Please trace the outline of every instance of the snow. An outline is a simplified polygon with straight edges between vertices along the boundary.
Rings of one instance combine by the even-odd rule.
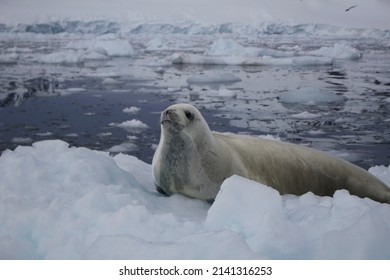
[[[233,258],[232,251],[234,251],[234,259],[257,259],[256,254],[252,252],[238,234],[226,231],[205,233],[194,234],[188,237],[181,238],[169,244],[158,242],[147,242],[144,240],[130,235],[114,236],[103,236],[98,238],[91,246],[84,256],[85,259],[148,259],[152,260],[159,259],[173,259],[171,260],[182,259],[192,260],[201,259],[217,259],[221,260]],[[114,249],[107,252],[107,248]]]
[[[3,152],[0,159],[0,259],[256,259],[388,259],[390,255],[390,206],[354,196],[343,190],[337,191],[334,197],[319,197],[309,193],[301,196],[281,195],[273,189],[241,177],[235,176],[225,180],[215,201],[212,205],[205,202],[176,195],[165,197],[155,192],[150,166],[134,157],[121,154],[111,157],[108,153],[82,148],[71,147],[65,142],[58,140],[47,140]],[[390,184],[390,167],[378,166],[370,169],[371,173]]]

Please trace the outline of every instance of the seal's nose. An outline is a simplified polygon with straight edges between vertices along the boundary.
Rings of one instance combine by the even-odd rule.
[[[162,113],[166,116],[168,116],[172,114],[175,110],[173,109],[168,109],[166,110]]]
[[[175,119],[176,110],[174,109],[169,109],[169,108],[162,112],[161,119],[161,121],[171,120],[171,121]]]

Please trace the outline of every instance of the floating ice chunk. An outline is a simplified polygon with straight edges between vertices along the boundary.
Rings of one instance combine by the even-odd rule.
[[[126,130],[127,131],[134,132],[138,132],[138,133],[148,128],[149,126],[142,122],[142,121],[134,119],[119,123],[110,123],[109,126],[118,127]]]
[[[17,53],[10,53],[8,54],[0,54],[0,64],[13,64],[18,62],[19,56]]]
[[[218,39],[211,44],[204,54],[212,56],[236,56],[249,57],[268,56],[277,58],[284,57],[293,57],[298,55],[298,52],[288,51],[284,51],[271,49],[250,47],[245,47],[238,43],[232,39]]]
[[[124,57],[129,56],[133,56],[134,55],[134,51],[130,43],[126,40],[121,39],[118,39],[114,40],[103,40],[95,42],[95,48],[101,48],[105,50],[108,56],[113,57],[118,56],[122,56]]]
[[[104,78],[102,82],[103,84],[110,85],[114,85],[121,84],[122,82],[117,80],[117,79],[112,78],[108,77],[106,78]]]
[[[254,57],[258,56],[259,52],[259,50],[255,48],[252,48],[244,47],[235,41],[231,39],[218,39],[217,41],[213,42],[205,52],[205,55],[218,56],[250,56]]]
[[[192,76],[187,79],[187,83],[192,84],[222,84],[233,83],[241,81],[242,80],[238,77],[232,74],[228,73],[218,74],[220,73],[212,73],[210,74],[201,74]]]
[[[99,133],[97,136],[101,138],[109,137],[113,135],[112,134],[111,132],[102,132],[104,133]]]
[[[162,51],[181,50],[190,48],[191,50],[195,50],[194,46],[189,46],[188,44],[188,40],[167,40],[167,38],[166,37],[162,38],[160,37],[156,37],[158,38],[154,38],[146,43],[146,50],[149,51]]]
[[[91,77],[104,78],[108,77],[106,78],[117,78],[121,76],[121,74],[117,72],[110,72],[98,71],[100,72],[93,73],[89,73],[85,76]]]
[[[137,114],[141,109],[137,107],[133,106],[126,108],[122,110],[124,113],[133,114]]]
[[[132,143],[121,143],[123,144],[116,145],[108,149],[109,152],[118,153],[122,153],[136,151],[138,148],[136,144]]]
[[[280,65],[303,66],[310,66],[333,65],[333,58],[311,56],[291,57],[280,58],[266,57],[254,57],[232,56],[209,56],[194,54],[175,54],[171,56],[171,62],[174,64],[187,64],[210,65],[229,65],[252,66],[267,66]]]
[[[11,53],[29,53],[33,52],[33,49],[29,48],[15,47],[11,47],[6,49],[6,52]]]
[[[167,92],[172,93],[182,91],[182,88],[178,87],[168,87],[167,90]]]
[[[140,137],[138,137],[134,135],[128,135],[126,138],[129,140],[136,140]]]
[[[319,49],[311,51],[307,54],[329,57],[338,59],[342,59],[357,60],[361,58],[363,54],[356,49],[350,46],[345,43],[337,43],[330,47],[322,47]]]
[[[110,59],[105,50],[100,48],[96,48],[91,50],[89,49],[85,51],[80,51],[83,59],[86,61],[89,60],[108,60]]]
[[[325,131],[321,130],[310,130],[307,132],[309,135],[316,136],[321,135],[325,135],[326,133]]]
[[[208,90],[207,93],[210,96],[217,96],[223,98],[236,98],[238,93],[237,90],[228,89],[224,87],[219,88],[221,89],[215,90]]]
[[[64,135],[67,137],[74,138],[78,138],[79,136],[79,134],[75,133],[71,133]]]
[[[42,133],[38,133],[34,134],[37,136],[44,137],[55,135],[51,132],[43,132]]]
[[[294,114],[291,115],[292,118],[301,119],[312,119],[321,117],[321,114],[316,114],[305,111],[300,113]]]
[[[173,54],[170,59],[173,65],[174,64],[189,64],[210,65],[225,65],[227,64],[225,60],[223,58],[219,58],[201,55],[189,54]]]
[[[13,143],[22,144],[28,144],[33,142],[33,139],[28,137],[15,137],[11,140]]]
[[[67,88],[66,91],[71,93],[76,92],[82,92],[87,90],[85,88],[81,88],[79,87],[77,88]]]
[[[281,103],[295,103],[309,105],[313,105],[327,103],[338,103],[345,102],[346,98],[345,96],[336,94],[331,92],[319,91],[314,91],[307,89],[298,89],[300,90],[291,91],[281,94],[280,99]]]
[[[333,63],[333,59],[328,57],[316,57],[318,58],[311,56],[298,56],[300,57],[296,57],[292,58],[292,65],[299,66],[315,66],[328,65],[332,65]]]
[[[237,97],[237,93],[236,91],[225,88],[220,88],[218,92],[218,96],[222,97],[235,98]]]
[[[122,39],[105,39],[99,38],[94,40],[88,41],[75,41],[68,43],[67,48],[70,49],[74,49],[83,51],[85,53],[90,53],[88,54],[95,53],[100,55],[95,58],[97,59],[105,58],[103,56],[114,57],[130,57],[134,55],[134,50],[130,43],[126,40]],[[93,59],[93,57],[89,57],[89,59]]]
[[[166,44],[159,38],[155,38],[151,40],[146,44],[146,50],[150,51],[157,50],[166,50],[167,48]]]
[[[42,56],[38,58],[38,62],[50,64],[76,64],[83,63],[84,59],[80,53],[76,51],[72,50],[63,50],[61,51],[55,52],[45,55]]]

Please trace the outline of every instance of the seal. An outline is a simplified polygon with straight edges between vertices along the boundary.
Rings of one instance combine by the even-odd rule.
[[[387,185],[365,170],[351,163],[318,150],[294,144],[256,137],[214,132],[212,132],[199,110],[188,104],[177,104],[169,107],[161,113],[161,138],[154,155],[152,164],[153,176],[157,191],[168,196],[174,193],[178,193],[191,197],[209,201],[214,200],[224,180],[235,174],[258,182],[278,190],[280,194],[289,194],[300,195],[309,192],[322,196],[332,196],[337,189],[346,189],[352,194],[361,197],[367,197],[382,203],[390,203],[390,189]]]

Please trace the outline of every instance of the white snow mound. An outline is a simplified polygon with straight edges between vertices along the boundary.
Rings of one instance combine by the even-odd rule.
[[[111,158],[108,152],[99,152],[84,148],[69,147],[68,143],[58,140],[35,142],[30,146],[20,146],[13,151],[7,150],[0,157],[0,259],[231,259],[252,259],[256,258],[289,259],[390,259],[390,206],[352,196],[346,191],[337,191],[334,197],[319,197],[310,193],[300,196],[287,195],[281,196],[273,189],[252,181],[236,176],[226,179],[213,205],[176,194],[167,198],[155,192],[150,166],[134,157],[121,154]],[[369,170],[388,184],[390,183],[390,168],[381,166]]]

